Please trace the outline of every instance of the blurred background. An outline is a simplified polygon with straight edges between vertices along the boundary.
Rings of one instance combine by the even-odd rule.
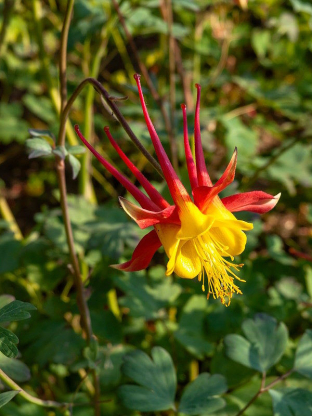
[[[152,147],[139,102],[133,74],[140,73],[148,108],[160,138],[185,184],[189,187],[183,147],[182,102],[187,104],[189,131],[192,135],[194,120],[195,82],[202,85],[201,114],[202,139],[208,170],[214,182],[220,177],[236,146],[239,150],[236,179],[223,196],[243,191],[260,190],[272,194],[283,193],[274,211],[262,216],[242,213],[237,217],[254,222],[254,230],[249,232],[246,250],[238,261],[245,264],[240,275],[247,283],[239,283],[244,295],[235,295],[228,309],[212,299],[207,302],[198,282],[164,277],[166,257],[163,251],[156,253],[148,272],[122,274],[109,268],[110,264],[128,260],[142,233],[118,206],[118,195],[125,195],[125,190],[95,159],[74,146],[80,145],[72,127],[76,123],[99,152],[134,181],[105,137],[103,128],[106,124],[124,151],[167,198],[168,191],[160,176],[132,143],[108,107],[92,86],[86,86],[72,108],[65,138],[74,158],[65,160],[70,212],[76,248],[87,291],[94,332],[100,343],[99,371],[102,393],[108,401],[103,407],[106,415],[129,413],[116,398],[116,387],[123,381],[120,366],[124,354],[135,347],[149,352],[153,345],[163,345],[174,357],[180,386],[184,386],[201,371],[224,374],[232,395],[232,409],[223,415],[236,415],[237,401],[248,402],[249,392],[260,380],[255,371],[233,363],[224,354],[223,337],[231,332],[240,333],[242,321],[258,312],[264,312],[286,323],[291,337],[284,358],[272,372],[278,374],[290,368],[297,340],[311,324],[312,288],[312,246],[312,118],[312,6],[309,0],[138,0],[115,2],[100,0],[75,0],[68,42],[67,76],[69,97],[83,79],[90,76],[99,80],[108,91],[137,136],[151,153]],[[1,0],[0,5],[0,298],[2,306],[14,298],[34,304],[37,308],[30,319],[13,326],[20,339],[17,381],[41,397],[72,400],[72,392],[77,389],[76,398],[84,402],[88,394],[88,383],[83,381],[90,365],[80,327],[72,276],[67,267],[69,257],[60,207],[54,156],[28,157],[31,150],[28,139],[37,134],[33,129],[47,131],[39,135],[51,144],[58,131],[60,118],[58,65],[61,33],[67,2],[54,0]],[[0,415],[55,415],[17,398],[0,410]],[[273,415],[270,399],[264,395],[250,409],[250,416]],[[290,385],[311,390],[311,382],[295,374]],[[76,408],[74,414],[88,416],[93,410]],[[291,254],[297,251],[306,255],[305,259]]]

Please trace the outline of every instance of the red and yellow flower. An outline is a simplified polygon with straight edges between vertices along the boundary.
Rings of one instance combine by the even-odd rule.
[[[128,158],[113,139],[108,127],[104,128],[106,135],[124,162],[144,189],[146,194],[140,190],[106,160],[88,143],[79,130],[78,126],[75,127],[78,136],[102,164],[127,190],[136,199],[140,206],[134,204],[121,197],[119,199],[122,207],[131,218],[143,229],[153,226],[153,229],[141,239],[128,262],[113,267],[126,271],[136,271],[144,269],[148,266],[155,252],[163,245],[168,258],[166,275],[170,275],[174,272],[181,278],[193,279],[198,276],[203,292],[207,284],[207,297],[220,298],[222,303],[229,304],[233,293],[242,293],[235,283],[235,279],[240,280],[236,273],[242,265],[233,263],[235,257],[244,251],[246,243],[246,236],[245,232],[253,228],[252,224],[236,219],[232,212],[245,211],[264,213],[272,209],[278,201],[280,195],[273,196],[260,191],[241,193],[220,199],[218,194],[234,180],[237,158],[236,148],[228,165],[220,179],[213,185],[206,168],[201,141],[199,112],[200,114],[200,86],[196,84],[197,92],[194,133],[195,149],[195,162],[189,144],[186,114],[186,106],[182,105],[184,128],[184,142],[186,161],[193,196],[190,196],[174,170],[156,132],[148,113],[140,83],[140,75],[135,76],[145,121],[173,201],[175,205],[170,205]]]

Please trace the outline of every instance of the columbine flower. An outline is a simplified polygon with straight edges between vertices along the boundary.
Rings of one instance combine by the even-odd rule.
[[[242,265],[233,263],[234,257],[242,253],[246,244],[246,236],[244,232],[253,228],[252,224],[236,219],[232,212],[245,211],[264,213],[272,209],[278,201],[280,195],[275,196],[259,191],[243,193],[220,199],[218,194],[234,180],[237,157],[236,148],[230,162],[220,179],[213,186],[206,168],[200,134],[200,87],[197,83],[197,97],[194,134],[195,144],[195,162],[189,144],[186,114],[186,105],[182,105],[184,129],[184,143],[187,167],[192,190],[193,199],[188,193],[174,170],[155,130],[148,113],[141,88],[139,74],[135,76],[145,121],[173,201],[175,205],[170,205],[126,156],[114,140],[108,127],[104,128],[106,135],[124,162],[146,191],[147,195],[142,192],[98,153],[83,137],[77,125],[75,129],[79,137],[108,171],[127,189],[138,202],[140,207],[121,197],[119,199],[122,207],[127,213],[142,229],[153,226],[153,230],[143,237],[135,249],[131,259],[127,262],[113,267],[126,271],[136,271],[144,269],[148,266],[155,252],[163,245],[169,259],[166,272],[167,276],[175,273],[182,278],[192,279],[197,276],[202,285],[202,291],[207,284],[207,298],[211,295],[215,298],[220,298],[222,303],[229,304],[234,292],[241,293],[234,279],[241,280],[236,274]]]

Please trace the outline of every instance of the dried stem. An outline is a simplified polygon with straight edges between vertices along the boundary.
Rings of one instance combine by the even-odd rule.
[[[274,386],[280,382],[285,379],[290,375],[291,375],[294,370],[294,369],[289,370],[289,371],[277,378],[272,382],[266,386],[265,387],[266,375],[265,371],[262,375],[262,379],[260,388],[258,391],[244,407],[244,408],[239,411],[236,416],[242,416],[246,410],[250,407],[259,396],[266,392]]]
[[[179,168],[178,167],[178,161],[176,149],[176,145],[171,123],[165,108],[162,97],[158,93],[153,84],[151,78],[145,65],[141,60],[134,41],[132,36],[128,29],[124,18],[121,12],[118,4],[116,0],[112,0],[114,6],[119,18],[121,24],[123,28],[128,41],[133,53],[133,55],[139,67],[142,74],[146,81],[148,87],[154,99],[159,106],[162,114],[166,130],[168,134],[172,157],[172,163],[175,169]]]

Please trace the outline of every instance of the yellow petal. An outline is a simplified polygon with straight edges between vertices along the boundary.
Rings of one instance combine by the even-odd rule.
[[[202,268],[201,261],[195,249],[192,241],[182,241],[177,238],[177,235],[180,229],[180,226],[171,224],[160,224],[155,226],[155,229],[169,259],[167,266],[166,276],[174,272],[180,277],[192,279],[198,275]]]
[[[214,221],[214,217],[210,215],[206,215],[201,212],[195,204],[191,202],[187,202],[181,207],[179,207],[179,216],[181,223],[181,227],[177,235],[177,238],[184,240],[195,238],[200,235],[208,231],[212,225]]]
[[[179,277],[183,278],[192,279],[200,273],[202,269],[202,263],[197,253],[192,241],[188,241],[182,242],[181,247],[179,247],[177,255],[175,261],[175,266],[174,271]]]
[[[216,227],[209,230],[209,235],[217,241],[221,245],[225,248],[226,252],[231,256],[235,256],[240,254],[244,251],[247,239],[246,234],[239,228]]]
[[[166,253],[169,258],[176,255],[176,251],[177,249],[176,245],[178,240],[177,235],[180,229],[180,225],[170,224],[158,224],[154,226],[160,240],[165,249]]]

